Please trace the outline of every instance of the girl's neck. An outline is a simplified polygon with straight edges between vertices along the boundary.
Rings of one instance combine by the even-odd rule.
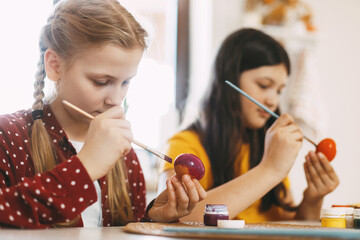
[[[71,115],[65,110],[64,106],[60,100],[54,100],[50,105],[50,107],[57,120],[61,126],[64,130],[68,138],[75,141],[84,142],[89,125],[89,123],[84,121],[84,122],[80,121]]]

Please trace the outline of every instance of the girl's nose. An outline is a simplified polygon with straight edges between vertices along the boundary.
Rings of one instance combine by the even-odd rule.
[[[114,106],[121,105],[123,100],[125,96],[122,91],[116,91],[114,88],[109,95],[108,93],[108,95],[105,100],[105,104],[112,106]]]
[[[269,94],[265,97],[265,105],[269,108],[271,109],[276,108],[279,103],[279,97],[277,93],[273,94],[273,93]]]

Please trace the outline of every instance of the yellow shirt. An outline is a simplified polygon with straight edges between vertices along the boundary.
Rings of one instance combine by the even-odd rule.
[[[174,135],[168,142],[166,148],[166,155],[174,159],[179,155],[183,153],[190,153],[195,155],[200,158],[204,165],[205,169],[205,175],[200,181],[200,183],[206,191],[211,189],[213,186],[213,178],[210,161],[206,152],[197,134],[192,131],[183,131]],[[280,216],[281,208],[273,205],[268,211],[260,212],[261,200],[259,199],[238,215],[235,219],[242,219],[249,223],[255,223],[280,220]],[[241,154],[237,158],[234,164],[235,176],[239,176],[245,173],[249,170],[249,145],[246,144],[242,146]],[[163,171],[173,168],[173,164],[164,162],[160,169]],[[288,189],[290,184],[288,178],[283,181],[286,189]]]

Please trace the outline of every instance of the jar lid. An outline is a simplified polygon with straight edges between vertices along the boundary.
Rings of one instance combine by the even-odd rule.
[[[245,224],[245,220],[217,220],[217,226],[220,228],[244,228]]]
[[[340,208],[336,207],[338,208],[326,208],[321,210],[321,216],[324,217],[345,217],[345,212],[346,214],[345,208]]]
[[[345,210],[345,214],[348,215],[352,215],[354,211],[354,208],[352,207],[337,207],[335,208],[344,209]]]
[[[205,212],[227,212],[227,205],[223,204],[206,204],[205,208]]]
[[[358,208],[354,209],[354,213],[353,211],[354,216],[356,216],[360,217],[360,209]]]
[[[354,210],[354,208],[352,207],[347,207],[349,208],[345,208],[345,211],[347,215],[350,214],[350,215],[353,214]]]
[[[332,205],[333,209],[335,207],[351,207],[351,205]]]

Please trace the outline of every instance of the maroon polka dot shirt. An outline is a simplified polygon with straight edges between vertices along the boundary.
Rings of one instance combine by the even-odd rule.
[[[50,171],[35,175],[30,149],[29,134],[33,121],[30,110],[25,110],[6,115],[0,116],[0,227],[37,228],[49,228],[56,223],[65,223],[80,215],[79,221],[74,226],[83,226],[80,214],[86,207],[97,201],[97,197],[94,185],[83,165],[76,156],[76,151],[68,139],[64,131],[58,123],[49,106],[45,106],[43,121],[53,143],[60,155],[58,159],[65,159]],[[128,177],[126,180],[130,188],[129,195],[132,202],[132,207],[134,215],[134,221],[140,221],[144,215],[146,206],[144,177],[137,157],[133,149],[124,159]],[[111,215],[108,208],[107,184],[106,177],[99,179],[102,196],[102,201],[103,226],[111,226]]]

